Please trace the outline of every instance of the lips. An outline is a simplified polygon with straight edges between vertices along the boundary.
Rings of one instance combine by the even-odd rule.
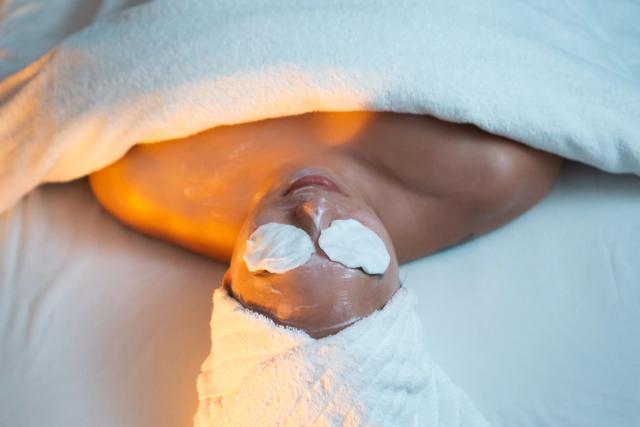
[[[338,186],[330,179],[325,176],[319,175],[307,175],[302,177],[295,180],[290,186],[285,193],[285,195],[289,194],[296,190],[304,187],[315,186],[322,187],[329,191],[340,192]]]

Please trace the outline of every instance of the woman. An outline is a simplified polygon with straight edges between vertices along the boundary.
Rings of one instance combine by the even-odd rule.
[[[133,228],[231,264],[223,282],[232,295],[245,306],[261,312],[277,322],[302,329],[315,338],[331,335],[384,306],[399,287],[398,263],[410,261],[498,227],[528,210],[548,192],[560,169],[561,158],[485,132],[471,125],[447,123],[429,116],[392,113],[350,112],[346,113],[313,113],[216,128],[179,140],[135,147],[121,160],[90,177],[94,193],[107,210]],[[260,226],[269,223],[289,224],[306,231],[317,249],[305,265],[280,274],[249,270],[243,258],[248,237]],[[392,259],[384,274],[373,275],[331,260],[318,245],[318,237],[334,220],[353,218],[381,237]]]

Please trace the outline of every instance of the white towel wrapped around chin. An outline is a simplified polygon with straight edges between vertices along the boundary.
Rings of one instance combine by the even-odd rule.
[[[319,339],[312,338],[303,331],[274,323],[271,319],[244,307],[221,287],[214,292],[214,305],[211,323],[212,351],[203,364],[197,383],[200,401],[194,421],[196,427],[273,426],[415,427],[422,426],[459,427],[488,426],[487,422],[461,390],[457,388],[429,357],[424,341],[421,322],[414,309],[417,300],[413,290],[401,287],[384,307],[336,334]]]

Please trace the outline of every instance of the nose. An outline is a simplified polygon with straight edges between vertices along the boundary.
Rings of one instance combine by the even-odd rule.
[[[331,204],[325,199],[321,197],[315,197],[305,201],[296,207],[296,217],[300,222],[303,229],[315,240],[319,237],[320,231],[329,226],[334,214]]]

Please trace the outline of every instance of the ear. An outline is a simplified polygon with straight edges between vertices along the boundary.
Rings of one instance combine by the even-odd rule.
[[[231,277],[231,272],[229,268],[224,274],[222,280],[222,287],[228,291],[230,291],[232,282]]]

